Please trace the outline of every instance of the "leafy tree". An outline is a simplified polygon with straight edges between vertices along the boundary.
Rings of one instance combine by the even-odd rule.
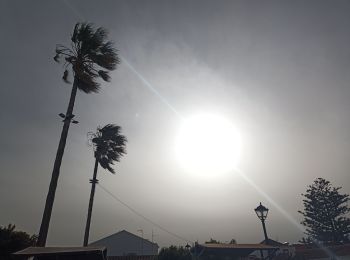
[[[212,238],[211,237],[209,241],[205,241],[205,244],[220,244],[221,242]]]
[[[34,246],[38,237],[35,235],[30,235],[25,232],[21,231],[16,231],[15,229],[15,225],[10,224],[6,227],[4,227],[0,226],[0,259],[4,260],[11,259],[12,259],[11,254],[15,252],[23,249],[29,246]]]
[[[211,237],[209,241],[205,241],[205,244],[224,244],[218,240],[212,238]],[[230,240],[229,243],[230,244],[237,244],[236,238],[235,240],[234,238]]]
[[[70,48],[63,45],[57,45],[55,58],[53,59],[57,62],[64,61],[63,65],[65,69],[63,75],[63,79],[66,83],[70,83],[68,78],[70,70],[73,75],[73,83],[69,102],[66,114],[60,114],[64,122],[53,168],[49,189],[46,200],[45,207],[40,228],[37,246],[45,246],[50,222],[51,216],[59,174],[69,128],[71,122],[78,123],[73,118],[73,111],[76,95],[78,89],[86,93],[95,93],[99,91],[99,84],[97,80],[100,78],[105,81],[110,81],[109,71],[114,70],[119,62],[120,62],[115,49],[110,41],[106,41],[107,33],[105,29],[100,27],[95,30],[91,24],[83,23],[77,23],[72,34]]]
[[[230,240],[229,244],[237,244],[236,238],[235,240],[234,238]]]
[[[158,256],[158,260],[191,260],[191,255],[189,251],[183,247],[180,247],[174,246],[173,245],[169,247],[165,247],[161,249]]]
[[[116,173],[112,167],[115,161],[119,162],[121,157],[126,153],[125,146],[127,141],[126,137],[120,134],[121,129],[120,126],[115,125],[111,124],[108,124],[102,128],[98,128],[96,133],[90,134],[92,145],[93,143],[94,151],[95,163],[94,167],[93,178],[90,182],[92,183],[88,212],[83,245],[86,246],[88,245],[90,227],[92,211],[96,183],[98,183],[97,176],[98,165],[112,173]]]
[[[347,236],[350,232],[350,219],[346,216],[350,211],[349,207],[347,205],[349,198],[349,194],[340,194],[339,191],[342,187],[333,187],[330,182],[322,178],[317,178],[313,184],[308,186],[305,194],[301,194],[304,196],[303,202],[304,206],[304,211],[299,211],[305,219],[300,223],[306,226],[306,233],[307,237],[304,241],[316,240],[326,243],[336,243],[343,242],[348,240]]]

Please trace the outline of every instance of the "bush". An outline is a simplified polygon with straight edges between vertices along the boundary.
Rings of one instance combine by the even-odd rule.
[[[25,232],[21,231],[15,231],[15,225],[10,224],[6,227],[4,227],[0,226],[0,259],[5,260],[12,259],[12,258],[11,254],[15,252],[23,249],[30,246],[34,246],[36,243],[37,237],[36,235],[32,235],[32,236]]]

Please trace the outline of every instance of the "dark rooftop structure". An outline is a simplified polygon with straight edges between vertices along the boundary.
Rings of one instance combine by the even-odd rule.
[[[257,250],[262,251],[267,251],[272,253],[279,249],[274,246],[262,244],[220,244],[208,243],[206,244],[196,244],[194,248],[191,249],[191,253],[196,255],[200,258],[205,258],[215,256],[223,256],[233,258],[244,258],[249,256],[253,252]]]
[[[329,246],[324,246],[324,248],[315,247],[311,247],[306,245],[298,244],[300,245],[294,245],[296,249],[296,259],[313,259],[328,258],[332,257],[335,258],[340,257],[348,259],[350,256],[350,244],[337,245]]]
[[[268,240],[264,240],[259,243],[262,244],[274,246],[279,247],[279,246],[283,246],[284,244],[274,240],[268,238]]]
[[[14,253],[15,259],[27,259],[34,256],[37,260],[82,260],[107,260],[107,251],[105,247],[29,247],[25,249]]]

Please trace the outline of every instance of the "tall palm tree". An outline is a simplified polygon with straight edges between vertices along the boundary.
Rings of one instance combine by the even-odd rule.
[[[77,23],[73,31],[71,38],[71,43],[69,47],[62,45],[57,45],[54,60],[57,62],[63,61],[65,70],[62,77],[65,82],[69,83],[68,77],[71,70],[73,78],[72,90],[66,114],[60,114],[64,119],[63,127],[57,151],[53,169],[48,193],[39,233],[37,246],[45,246],[48,232],[59,174],[69,128],[71,122],[76,123],[73,119],[73,109],[76,96],[78,89],[86,93],[98,93],[100,84],[96,81],[100,78],[105,81],[110,81],[109,71],[114,70],[120,61],[117,55],[117,51],[113,46],[112,42],[107,41],[107,31],[103,28],[98,28],[95,30],[91,24],[85,23]]]
[[[95,186],[97,182],[98,184],[97,175],[98,165],[105,169],[114,174],[115,170],[111,167],[114,165],[114,162],[119,162],[121,157],[126,153],[125,146],[127,141],[126,137],[120,134],[121,129],[120,126],[115,125],[111,124],[108,124],[102,128],[98,128],[96,133],[91,134],[91,141],[94,148],[95,163],[94,168],[93,177],[90,181],[91,185],[92,184],[89,203],[86,226],[85,230],[83,246],[87,246],[88,244],[89,235],[91,219],[93,203],[95,191]]]

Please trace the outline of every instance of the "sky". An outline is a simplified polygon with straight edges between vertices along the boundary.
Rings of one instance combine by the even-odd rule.
[[[66,111],[71,87],[62,81],[63,67],[52,60],[56,44],[68,44],[75,23],[87,21],[106,28],[123,62],[112,73],[112,83],[103,83],[99,94],[78,93],[74,113],[79,124],[71,126],[63,159],[48,238],[48,245],[82,245],[94,161],[92,147],[88,145],[87,133],[107,123],[119,124],[128,140],[127,153],[115,167],[115,176],[101,169],[97,175],[101,185],[120,200],[153,222],[153,224],[136,214],[98,186],[96,191],[90,235],[90,242],[124,229],[139,235],[142,228],[145,238],[152,239],[161,246],[186,245],[186,240],[203,242],[212,238],[225,242],[234,238],[240,243],[257,243],[264,239],[261,224],[253,210],[261,202],[270,209],[266,224],[269,237],[279,241],[297,242],[304,236],[298,224],[301,220],[302,194],[317,177],[327,178],[334,186],[341,186],[342,193],[350,193],[350,86],[350,15],[350,2],[337,0],[283,1],[222,1],[87,1],[83,0],[37,1],[0,0],[0,7],[0,106],[0,209],[0,225],[15,224],[19,229],[32,233],[38,233],[62,125],[58,114]],[[205,176],[190,173],[183,168],[175,156],[176,141],[183,119],[199,113],[213,113],[228,119],[241,135],[242,149],[237,170]]]

